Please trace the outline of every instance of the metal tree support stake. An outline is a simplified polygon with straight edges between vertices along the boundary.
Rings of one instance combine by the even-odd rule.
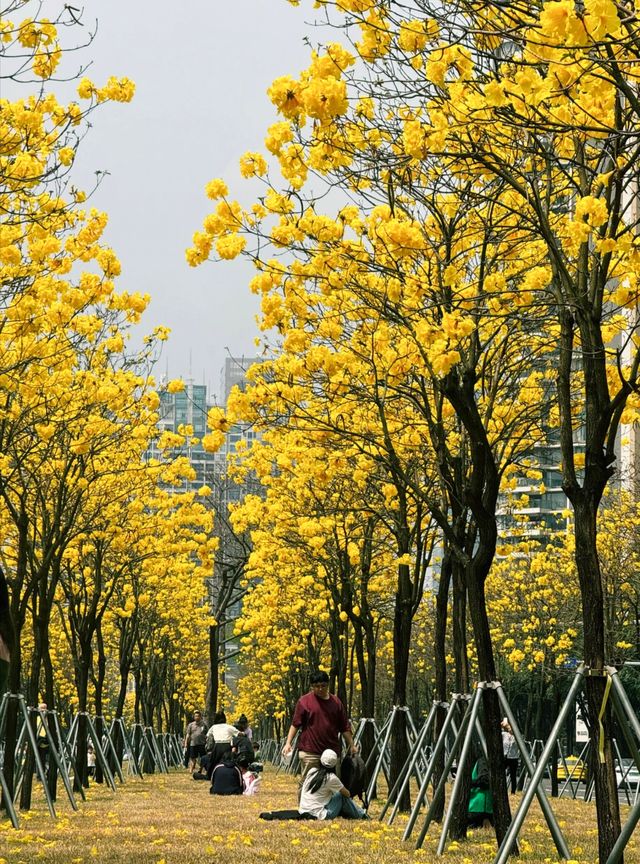
[[[26,728],[27,735],[33,752],[37,774],[42,783],[49,813],[53,818],[57,818],[51,795],[48,787],[47,780],[43,765],[38,750],[36,737],[33,729],[31,725],[27,707],[24,698],[21,694],[11,694],[9,698],[16,698],[23,716]]]
[[[571,858],[571,854],[563,834],[552,810],[541,781],[536,788],[536,794],[540,805],[555,843],[557,851],[561,858],[567,860]],[[497,682],[496,689],[500,703],[506,716],[517,744],[527,772],[532,778],[535,773],[535,769],[528,754],[525,742],[520,731],[501,684]]]
[[[427,788],[436,765],[436,761],[445,746],[448,730],[452,725],[455,708],[459,701],[469,698],[460,694],[453,694],[447,715],[432,754],[431,761],[418,792],[413,808],[403,834],[402,840],[406,841],[411,834],[419,813],[420,808],[425,797]],[[447,764],[440,782],[445,778],[452,764],[455,752],[455,742]],[[432,800],[431,810],[438,793],[437,789]],[[464,719],[460,729],[467,728]]]
[[[128,770],[133,772],[139,779],[143,779],[143,775],[138,766],[135,757],[132,743],[123,718],[118,716],[112,720],[111,727],[111,732],[117,726],[122,736],[123,744],[123,750],[127,757]]]
[[[375,747],[379,747],[379,754],[368,786],[366,795],[367,801],[371,800],[377,779],[383,763],[387,750],[388,743],[391,733],[393,724],[398,711],[398,706],[394,705],[385,725],[379,734],[372,750],[372,755],[375,751]],[[384,733],[384,740],[380,745],[380,739]]]
[[[78,806],[74,796],[68,772],[66,763],[61,757],[59,753],[50,730],[47,720],[43,719],[42,724],[47,740],[49,748],[49,754],[53,757],[63,782],[67,796],[71,804],[73,810],[78,811]],[[47,715],[57,715],[57,712],[47,709],[46,713],[38,709],[30,709],[36,712],[42,717],[43,714]],[[54,716],[54,723],[58,729],[57,716]]]
[[[452,817],[454,808],[462,783],[464,766],[471,746],[473,734],[473,730],[476,724],[480,705],[480,698],[482,693],[486,688],[486,682],[479,682],[471,703],[469,724],[470,734],[465,737],[458,763],[457,769],[450,800],[443,824],[440,840],[437,849],[437,854],[442,856]]]
[[[471,715],[471,710],[470,705],[473,697],[465,696],[459,697],[470,703],[467,709],[464,717],[459,729],[455,730],[453,722],[451,727],[454,728],[454,740],[450,751],[445,763],[444,769],[437,786],[434,792],[431,804],[428,810],[421,830],[416,841],[416,848],[421,848],[440,797],[444,795],[444,789],[454,761],[457,755],[458,749],[467,732],[470,723]],[[476,720],[476,732],[478,728],[478,724]]]
[[[94,749],[108,783],[112,791],[116,791],[115,781],[104,752],[101,741],[97,733],[91,717],[88,713],[84,712],[91,737],[93,741]]]
[[[103,736],[106,740],[109,751],[113,757],[115,769],[118,777],[121,783],[124,783],[125,781],[113,742],[109,728],[107,725],[106,721],[102,715],[96,715],[95,720],[101,720],[103,728]]]
[[[14,828],[18,829],[20,827],[17,813],[12,799],[10,795],[4,772],[3,764],[0,768],[0,786],[2,790],[2,794],[5,808],[8,814]],[[5,692],[0,703],[0,739],[3,739],[4,735],[5,714],[9,694]]]
[[[640,743],[640,724],[617,673],[616,669],[612,667],[606,667],[607,674],[611,677],[614,709],[621,723],[621,726],[626,738],[628,733],[626,726],[628,724],[634,732],[636,738]],[[640,800],[637,800],[634,805],[608,858],[606,864],[618,864],[640,818]],[[628,742],[634,745],[631,749],[636,765],[640,771],[640,754],[637,747],[629,735]]]
[[[520,805],[508,830],[501,844],[493,864],[506,864],[511,851],[535,795],[551,753],[556,744],[556,739],[564,721],[574,701],[577,692],[583,682],[584,676],[584,664],[581,663],[577,669],[575,677],[568,694],[552,729],[542,753],[533,773],[530,784],[524,794]]]
[[[412,774],[420,755],[422,751],[424,741],[430,730],[436,709],[438,703],[434,701],[428,716],[423,725],[411,751],[393,787],[390,792],[379,816],[379,821],[382,821],[392,801],[394,802],[394,807],[389,819],[388,825],[393,822],[406,787],[410,782]],[[425,769],[428,768],[428,762]]]

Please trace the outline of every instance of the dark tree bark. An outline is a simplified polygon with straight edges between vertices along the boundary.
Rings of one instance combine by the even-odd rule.
[[[209,626],[208,654],[209,656],[209,670],[206,697],[206,703],[205,710],[208,722],[212,723],[215,712],[216,714],[218,703],[219,681],[220,639],[220,625],[217,623]]]
[[[449,697],[446,658],[446,640],[449,598],[452,572],[452,557],[449,544],[445,542],[445,548],[441,566],[436,602],[436,612],[434,650],[435,696],[438,703],[446,703]],[[447,713],[443,704],[437,706],[434,721],[433,743],[439,739]],[[445,754],[443,749],[436,762],[433,777],[433,785],[436,789],[444,770]],[[433,814],[434,821],[441,822],[444,814],[444,797],[440,796]]]

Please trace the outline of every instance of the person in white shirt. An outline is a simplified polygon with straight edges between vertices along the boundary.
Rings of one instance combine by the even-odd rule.
[[[230,745],[233,738],[239,734],[239,730],[234,726],[226,722],[226,716],[224,712],[217,712],[214,716],[214,721],[207,733],[207,750],[213,749],[213,744],[222,744],[226,743]]]
[[[214,722],[207,732],[206,741],[206,746],[207,756],[201,759],[201,766],[203,766],[207,779],[211,779],[212,773],[215,766],[221,762],[226,755],[231,753],[232,742],[235,736],[241,734],[237,728],[226,722],[226,716],[224,712],[220,711],[214,715]]]
[[[515,794],[517,783],[519,749],[511,727],[506,717],[501,723],[502,731],[503,752],[510,782],[510,788],[511,794]]]
[[[306,776],[302,787],[298,809],[300,813],[307,813],[319,820],[332,819],[340,816],[350,819],[368,819],[366,812],[356,805],[351,798],[349,793],[335,773],[338,757],[335,751],[327,749],[320,755],[320,767],[310,769]]]

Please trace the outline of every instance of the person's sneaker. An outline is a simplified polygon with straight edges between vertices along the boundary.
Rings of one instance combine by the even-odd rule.
[[[192,777],[193,780],[206,780],[206,774],[196,771],[197,772],[193,772]]]

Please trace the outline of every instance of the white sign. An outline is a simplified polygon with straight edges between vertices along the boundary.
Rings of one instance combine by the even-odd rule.
[[[576,703],[575,730],[575,739],[576,743],[587,743],[589,740],[589,735],[588,728],[583,718],[579,705]]]

